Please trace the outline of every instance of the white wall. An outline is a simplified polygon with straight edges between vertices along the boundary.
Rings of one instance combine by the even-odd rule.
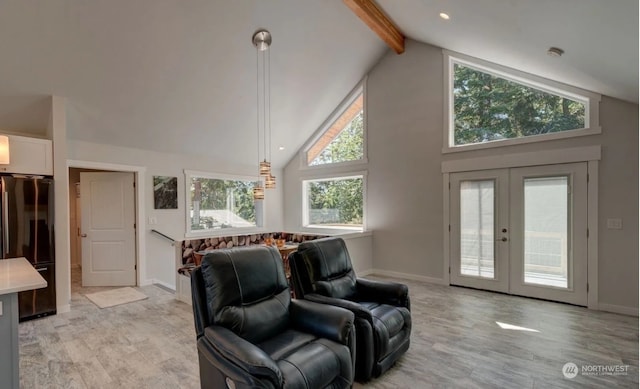
[[[71,268],[76,268],[81,266],[81,250],[79,250],[80,237],[78,235],[79,222],[78,205],[76,190],[76,183],[80,183],[80,170],[74,169],[69,171],[69,181],[68,185],[69,191],[69,209],[70,253],[69,251]]]
[[[353,268],[357,275],[366,274],[372,270],[373,266],[372,239],[372,234],[368,233],[364,233],[362,234],[352,234],[344,236],[343,237],[352,262]]]
[[[606,304],[614,307],[602,307],[615,310],[615,306],[638,308],[638,289],[639,260],[638,241],[639,235],[638,218],[639,212],[638,203],[639,167],[638,152],[638,105],[606,97],[601,102],[600,117],[603,131],[602,136],[598,137],[602,145],[602,159],[599,172],[599,270],[599,301],[601,306]],[[621,218],[623,222],[623,230],[606,229],[606,218]]]
[[[375,269],[404,273],[432,280],[442,279],[443,270],[443,247],[442,176],[440,172],[443,116],[442,52],[439,48],[408,41],[403,55],[387,54],[369,75],[367,86],[367,121],[369,160],[368,203],[368,227],[374,231],[373,248]]]
[[[367,210],[367,228],[373,232],[373,269],[383,272],[403,274],[411,278],[440,282],[444,280],[443,213],[443,184],[441,165],[443,161],[494,155],[498,153],[514,153],[595,145],[602,145],[602,157],[599,168],[599,240],[598,295],[601,308],[631,312],[638,309],[638,105],[603,96],[600,106],[602,134],[533,144],[511,146],[498,149],[446,154],[441,153],[444,110],[443,104],[443,54],[440,48],[408,40],[404,54],[398,55],[390,52],[369,72],[366,90],[368,145]],[[298,161],[295,157],[285,168],[285,227],[299,226],[301,203],[300,180],[304,173],[300,171]],[[606,230],[606,218],[623,218],[623,230]]]
[[[67,144],[69,160],[109,164],[129,165],[145,168],[144,181],[137,184],[145,186],[144,210],[145,218],[137,230],[145,235],[146,277],[142,283],[153,282],[160,283],[171,288],[175,288],[175,250],[170,243],[151,233],[150,229],[155,229],[177,240],[185,239],[186,228],[185,205],[185,169],[219,173],[245,175],[255,175],[258,167],[254,164],[243,166],[232,166],[222,160],[193,155],[175,155],[137,149],[118,147],[81,141],[69,140]],[[178,177],[178,210],[154,210],[153,193],[153,175],[174,176]],[[267,209],[265,230],[282,230],[282,188],[279,184],[276,190],[266,192],[265,200]],[[157,219],[157,224],[152,225],[148,224],[150,216]],[[277,176],[283,175],[280,170],[273,173]]]

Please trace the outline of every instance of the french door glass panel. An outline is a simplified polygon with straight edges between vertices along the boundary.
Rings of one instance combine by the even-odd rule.
[[[525,178],[523,182],[524,192],[524,281],[528,284],[534,284],[564,288],[568,288],[568,246],[570,242],[569,235],[569,177],[565,176],[555,177]]]
[[[456,173],[450,176],[451,188],[451,246],[450,279],[452,284],[496,291],[506,292],[508,287],[508,247],[503,240],[507,237],[508,214],[506,198],[508,198],[508,170],[489,170],[488,171]]]
[[[460,223],[461,227],[460,246],[461,256],[460,271],[462,275],[473,276],[495,279],[495,258],[494,243],[495,219],[494,214],[495,180],[478,180],[476,181],[460,181]]]
[[[511,240],[509,246],[510,275],[509,293],[587,306],[587,163],[573,163],[571,164],[551,165],[510,169],[510,216]]]

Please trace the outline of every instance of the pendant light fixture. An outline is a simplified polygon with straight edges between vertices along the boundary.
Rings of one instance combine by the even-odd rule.
[[[268,189],[275,189],[276,185],[275,177],[273,175],[269,174],[269,176],[265,178],[265,188]]]
[[[0,135],[0,165],[3,165],[10,164],[10,159],[9,140],[8,136],[4,135]]]
[[[265,179],[265,189],[274,189],[276,184],[275,178],[271,173],[271,165],[270,161],[271,153],[271,133],[270,100],[270,54],[269,50],[272,40],[270,32],[263,29],[253,33],[252,41],[257,50],[257,108],[258,146],[259,174]],[[260,158],[260,145],[261,137],[263,146],[263,159]],[[256,194],[257,186],[254,190],[254,198],[257,199]],[[262,190],[262,198],[264,198],[264,190]]]

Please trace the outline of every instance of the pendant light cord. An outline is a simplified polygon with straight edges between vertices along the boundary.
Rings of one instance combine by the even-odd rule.
[[[256,93],[256,100],[257,116],[256,114],[257,122],[257,147],[258,163],[262,162],[261,161],[260,156],[260,95],[259,72],[260,67],[259,64],[259,50],[257,46],[256,47],[257,54],[256,59],[256,73],[257,77],[256,86],[257,84]]]
[[[263,58],[262,65],[262,69],[263,97],[263,142],[264,152],[263,156],[265,161],[267,160],[267,151],[266,124],[267,120],[266,97],[266,73],[265,69],[266,67],[265,54],[263,51],[262,58]],[[264,51],[268,52],[269,48],[267,47]]]
[[[268,119],[266,123],[268,127],[268,158],[271,163],[271,123],[270,100],[271,96],[270,83],[270,49],[268,49],[266,54],[267,58],[267,71],[266,75],[267,81],[267,99],[266,110],[268,114]],[[265,155],[266,157],[266,152]]]

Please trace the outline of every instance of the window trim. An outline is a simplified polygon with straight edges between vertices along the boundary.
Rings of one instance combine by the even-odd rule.
[[[596,93],[577,88],[520,71],[447,50],[443,50],[444,84],[444,114],[443,145],[442,154],[474,150],[501,147],[519,144],[535,143],[545,141],[598,134],[602,133],[599,118],[599,103],[602,95]],[[546,134],[535,135],[519,138],[512,138],[465,145],[453,145],[454,139],[453,127],[454,123],[452,119],[454,105],[453,90],[453,67],[455,63],[530,87],[549,93],[581,102],[585,104],[585,128],[576,129]]]
[[[256,206],[256,219],[258,219],[258,212],[262,213],[262,225],[251,227],[238,227],[219,229],[195,230],[191,230],[191,205],[190,186],[192,178],[197,177],[201,178],[225,180],[250,181],[262,181],[263,177],[257,176],[228,174],[220,173],[188,170],[184,169],[185,181],[185,217],[186,229],[185,238],[197,238],[223,236],[227,236],[239,234],[248,234],[265,232],[266,218],[266,211],[265,200],[257,200],[261,207]]]
[[[367,231],[367,175],[368,171],[356,171],[340,173],[330,173],[319,175],[315,175],[312,177],[301,177],[302,209],[301,226],[303,230],[318,232],[326,231],[329,233],[339,231],[343,231],[362,232]],[[363,182],[363,191],[362,195],[363,199],[362,210],[363,210],[362,221],[362,226],[360,227],[314,225],[308,224],[308,193],[306,183],[311,182],[337,180],[352,178],[362,178]]]
[[[367,77],[365,76],[347,95],[320,126],[304,144],[299,154],[300,166],[300,170],[306,170],[325,169],[329,167],[335,167],[368,164],[367,153],[367,100],[366,85]],[[363,158],[356,160],[339,162],[327,164],[311,165],[307,164],[307,153],[332,125],[348,108],[361,94],[363,97]]]

